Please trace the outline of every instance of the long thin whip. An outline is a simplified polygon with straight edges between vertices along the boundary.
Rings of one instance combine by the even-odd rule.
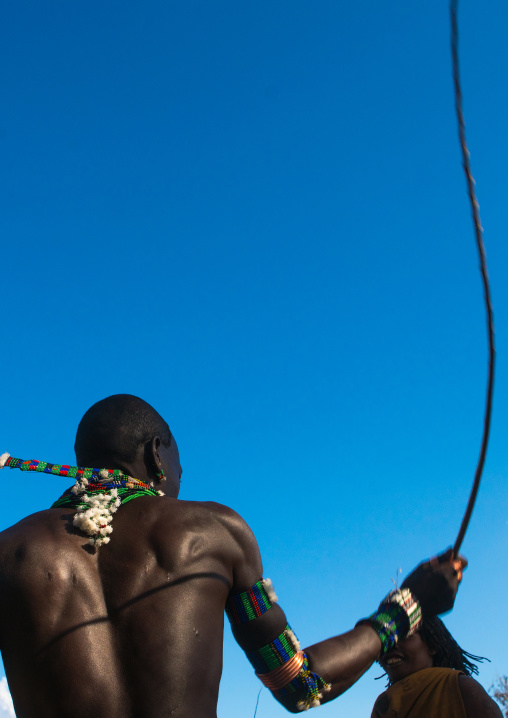
[[[493,316],[486,260],[486,254],[483,239],[483,230],[480,219],[478,202],[475,191],[475,183],[470,166],[470,154],[466,144],[465,131],[465,124],[462,106],[462,96],[459,73],[458,44],[458,31],[457,14],[458,0],[451,0],[450,5],[451,33],[451,47],[455,93],[455,102],[459,137],[471,208],[477,246],[480,259],[480,266],[483,282],[485,303],[487,316],[489,352],[489,363],[483,435],[479,456],[472,489],[459,532],[453,548],[453,555],[457,556],[468,527],[477,496],[484,465],[490,430],[494,377],[495,354]]]

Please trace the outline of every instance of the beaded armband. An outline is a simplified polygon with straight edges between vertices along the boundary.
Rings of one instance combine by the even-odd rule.
[[[257,676],[265,686],[271,690],[277,698],[282,699],[297,692],[301,693],[302,697],[297,704],[298,710],[306,710],[312,707],[319,706],[322,698],[322,692],[330,691],[330,685],[319,675],[310,671],[307,655],[300,648],[299,641],[288,624],[285,630],[272,642],[254,651],[246,652],[246,656],[254,668]]]
[[[236,594],[230,595],[226,604],[226,613],[231,623],[237,625],[246,623],[257,618],[269,610],[277,599],[272,583],[270,579],[262,579],[252,586],[249,590]]]
[[[409,589],[397,589],[389,593],[380,605],[377,611],[367,618],[360,621],[355,625],[369,624],[378,634],[382,644],[381,655],[383,655],[397,644],[398,640],[410,636],[420,628],[422,617],[420,605]]]

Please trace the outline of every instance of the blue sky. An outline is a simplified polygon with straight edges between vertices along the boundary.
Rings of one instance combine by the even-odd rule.
[[[3,240],[3,415],[0,450],[20,457],[72,463],[76,424],[90,404],[112,393],[129,392],[145,398],[167,418],[179,444],[184,472],[181,498],[220,501],[242,513],[258,537],[265,565],[293,627],[305,645],[344,631],[377,606],[401,566],[403,572],[454,542],[472,483],[482,430],[487,350],[482,289],[457,138],[450,67],[446,2],[402,3],[260,0],[256,4],[102,0],[38,3],[20,0],[2,8],[0,55],[2,77],[0,229]],[[507,347],[506,241],[507,76],[505,31],[508,9],[504,3],[461,2],[461,66],[468,139],[484,227],[495,314],[498,361],[491,442],[477,506],[462,549],[471,562],[448,626],[465,649],[491,657],[479,675],[485,687],[508,669],[505,631],[499,618],[508,583],[501,561],[508,547],[505,356]],[[222,718],[253,716],[259,685],[226,626],[224,668],[218,715]],[[65,486],[63,479],[27,480],[20,473],[3,474],[0,527],[48,506]],[[366,717],[383,684],[374,668],[345,697],[321,709],[320,716]],[[274,718],[286,714],[263,690],[257,718]]]

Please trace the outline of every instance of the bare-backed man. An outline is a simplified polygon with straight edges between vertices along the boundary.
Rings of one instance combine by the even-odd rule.
[[[82,482],[56,506],[30,516],[0,534],[0,650],[18,718],[215,718],[221,672],[225,608],[235,636],[262,680],[289,711],[294,712],[333,699],[350,687],[398,639],[417,629],[420,613],[439,613],[452,608],[460,576],[448,555],[421,565],[406,579],[404,591],[394,592],[373,615],[348,632],[302,650],[268,582],[263,581],[262,563],[254,535],[238,514],[220,504],[178,500],[182,470],[177,446],[166,423],[148,403],[129,395],[115,395],[89,408],[78,427],[75,445],[78,466],[104,468],[101,480],[106,486],[116,477],[123,477],[125,496],[115,499],[114,513],[94,530],[85,522],[87,506],[95,505],[92,483]]]

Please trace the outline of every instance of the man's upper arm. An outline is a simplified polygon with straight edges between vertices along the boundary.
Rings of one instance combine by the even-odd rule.
[[[261,557],[258,545],[255,537],[252,531],[246,522],[235,512],[229,509],[227,519],[228,527],[234,542],[233,563],[232,567],[233,573],[233,580],[232,593],[239,593],[248,589],[261,578],[263,569]]]
[[[278,701],[289,711],[295,713],[334,698],[352,685],[371,665],[381,648],[381,642],[375,631],[369,626],[359,626],[346,634],[329,639],[302,650],[297,638],[288,622],[283,610],[276,602],[273,589],[266,581],[262,581],[262,564],[256,540],[246,523],[237,515],[231,514],[228,519],[231,533],[234,537],[233,584],[228,601],[227,609],[234,637],[246,654],[256,672]]]
[[[459,686],[464,704],[467,718],[503,718],[501,710],[495,702],[478,682],[470,677],[461,675],[459,678]]]
[[[232,562],[233,584],[229,595],[240,594],[250,589],[263,578],[263,568],[260,552],[255,536],[246,522],[235,512],[228,510],[223,515],[234,542]],[[278,605],[272,603],[271,608],[255,619],[239,624],[232,622],[233,635],[242,648],[247,651],[254,650],[271,641],[285,629],[287,622],[285,614]]]

